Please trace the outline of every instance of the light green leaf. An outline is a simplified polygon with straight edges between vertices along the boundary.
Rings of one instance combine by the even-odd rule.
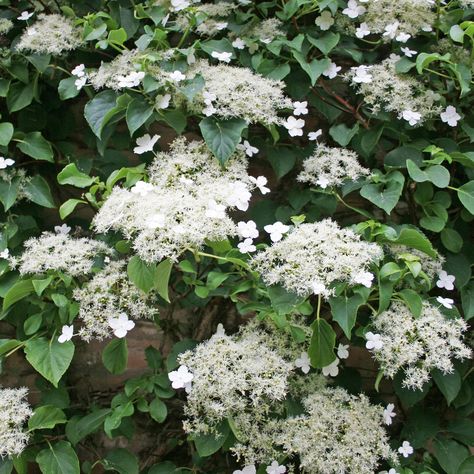
[[[165,301],[170,302],[169,298],[168,291],[169,280],[173,263],[170,259],[165,259],[157,266],[155,274],[154,282],[154,286],[158,293]]]
[[[457,190],[457,194],[461,202],[464,206],[470,213],[474,215],[474,180],[472,180],[462,186]]]
[[[12,124],[8,122],[3,122],[5,123],[0,123],[0,145],[3,146],[7,146],[10,142],[13,135],[14,129],[14,128]]]
[[[354,127],[350,128],[345,124],[334,125],[330,128],[329,133],[334,140],[339,144],[344,147],[348,145],[352,139],[357,133],[359,129],[359,125],[357,122]]]
[[[382,208],[388,215],[392,211],[398,202],[403,189],[405,178],[399,171],[391,171],[386,177],[386,182],[372,183],[368,183],[363,186],[360,191],[361,196],[367,199],[379,208]]]
[[[87,202],[83,200],[79,199],[69,199],[63,203],[60,207],[59,210],[59,214],[61,218],[63,220],[72,213],[78,204],[87,204]]]
[[[79,474],[80,472],[79,461],[75,452],[70,443],[65,441],[59,441],[40,451],[37,456],[36,460],[43,474]]]
[[[26,280],[20,280],[13,285],[7,292],[4,298],[3,303],[3,311],[7,310],[11,306],[18,301],[22,299],[35,291],[31,279]]]
[[[40,132],[30,132],[23,136],[23,138],[17,140],[18,142],[17,146],[23,153],[35,159],[39,160],[43,160],[51,162],[54,162],[54,155],[52,147],[50,142],[45,139]]]
[[[102,360],[104,365],[111,374],[117,375],[123,373],[127,367],[128,357],[128,351],[127,342],[125,338],[118,338],[114,339],[107,344],[102,353]]]
[[[18,178],[13,178],[10,182],[6,181],[0,181],[0,202],[3,204],[5,212],[6,211],[11,208],[15,203],[18,195],[20,179]]]
[[[70,442],[75,445],[84,438],[99,429],[102,425],[106,417],[111,411],[109,408],[104,408],[93,412],[79,419],[72,418],[66,426],[66,434]]]
[[[159,423],[161,423],[166,419],[167,415],[167,408],[166,404],[159,398],[157,397],[150,403],[149,407],[149,411],[150,415],[153,419]]]
[[[202,434],[194,435],[193,438],[197,451],[200,457],[207,457],[213,454],[219,450],[224,444],[228,437],[230,433],[230,427],[226,421],[220,424],[217,429],[218,434]]]
[[[60,80],[58,87],[58,91],[60,99],[64,101],[65,100],[79,96],[80,91],[75,84],[77,77],[73,76],[68,78]]]
[[[144,292],[147,293],[152,289],[155,283],[156,265],[154,264],[148,264],[143,261],[137,256],[133,256],[129,261],[127,267],[127,273],[131,281],[140,289]]]
[[[33,415],[30,418],[28,422],[28,427],[30,431],[34,430],[43,429],[50,429],[59,424],[66,423],[67,419],[63,411],[57,407],[49,405],[46,405],[35,408]]]
[[[62,169],[60,173],[57,176],[58,183],[63,185],[67,184],[72,185],[79,188],[84,188],[90,186],[95,180],[95,178],[89,176],[78,169],[75,163],[70,163]]]

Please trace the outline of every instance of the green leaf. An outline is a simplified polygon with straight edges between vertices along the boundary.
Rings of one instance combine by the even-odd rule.
[[[279,314],[288,314],[295,310],[298,305],[304,301],[304,298],[294,293],[289,292],[281,286],[277,285],[272,285],[267,288],[268,294],[271,301],[272,308]]]
[[[15,203],[18,196],[19,189],[19,185],[20,181],[19,178],[13,178],[10,182],[6,181],[0,181],[0,202],[2,202],[5,211],[11,208]]]
[[[401,434],[402,438],[408,440],[415,449],[422,448],[428,440],[434,437],[440,429],[439,417],[435,411],[428,408],[418,407],[410,410],[408,416],[408,420],[406,420]]]
[[[164,259],[157,267],[155,273],[154,283],[154,287],[157,291],[157,292],[165,301],[170,302],[168,292],[169,279],[173,265],[173,262],[169,259]]]
[[[25,354],[28,361],[33,367],[37,371],[57,388],[59,381],[68,368],[72,360],[74,353],[74,344],[70,341],[60,344],[56,338],[50,341],[43,337],[28,340],[25,345]]]
[[[461,442],[469,446],[474,446],[474,421],[470,419],[466,418],[467,419],[461,419],[451,420],[448,425],[447,430],[452,436]]]
[[[350,340],[352,330],[355,324],[358,310],[361,305],[366,301],[360,294],[355,294],[354,296],[350,297],[343,295],[329,299],[332,312],[332,317],[339,325],[348,339]]]
[[[119,28],[121,29],[117,29],[109,31],[108,37],[107,39],[109,42],[121,45],[127,40],[127,34],[124,28]]]
[[[57,176],[58,183],[63,185],[67,184],[72,185],[79,188],[84,188],[89,186],[94,183],[95,179],[80,171],[77,167],[75,163],[71,163],[64,167],[61,171]]]
[[[438,53],[420,53],[417,57],[416,62],[416,66],[418,74],[422,74],[423,70],[431,64],[432,62],[440,60],[441,61],[445,61],[449,60],[449,54],[444,55],[442,56]]]
[[[75,452],[70,443],[65,441],[59,441],[40,451],[37,456],[36,460],[43,474],[79,474],[80,472],[79,461]]]
[[[102,353],[102,360],[104,365],[111,374],[117,375],[123,373],[127,367],[128,359],[128,353],[127,342],[125,338],[118,338],[114,339],[107,344]]]
[[[339,144],[344,147],[348,145],[352,139],[357,133],[359,129],[359,125],[357,122],[354,127],[350,128],[345,124],[334,125],[330,128],[329,133],[334,140]]]
[[[474,215],[474,180],[470,181],[459,188],[458,187],[457,194],[459,199],[464,206],[470,213]]]
[[[474,456],[471,456],[463,461],[459,467],[456,474],[472,474],[473,471],[474,473]]]
[[[103,409],[100,409],[79,419],[72,418],[66,426],[66,433],[67,437],[72,444],[75,445],[84,438],[99,429],[102,425],[106,417],[111,411],[108,407]]]
[[[8,122],[3,122],[5,123],[0,123],[0,145],[3,146],[7,146],[10,142],[13,135],[14,129],[14,128],[12,124]]]
[[[207,53],[208,55],[212,55],[212,52],[227,52],[234,53],[234,50],[230,41],[226,38],[223,38],[219,40],[211,40],[205,41],[201,43],[201,49]]]
[[[444,396],[447,401],[448,407],[459,393],[462,383],[462,379],[460,374],[455,368],[452,373],[444,374],[437,369],[433,369],[431,373],[436,384]]]
[[[34,97],[35,91],[35,83],[36,82],[32,81],[25,84],[21,82],[16,82],[11,84],[6,100],[7,106],[10,113],[18,111],[30,105]]]
[[[139,466],[138,461],[135,455],[131,453],[127,450],[123,448],[116,448],[109,452],[104,459],[102,463],[106,470],[114,470],[121,474],[139,474]]]
[[[105,119],[108,113],[116,106],[117,95],[114,91],[106,90],[96,95],[93,99],[86,104],[84,111],[84,115],[90,127],[96,136],[100,139],[101,137],[102,130],[105,124]]]
[[[363,186],[360,191],[360,195],[368,200],[378,207],[384,210],[389,215],[398,202],[403,189],[405,179],[402,173],[398,171],[392,171],[385,177],[387,182],[373,183],[368,183]]]
[[[230,428],[227,422],[223,422],[217,427],[218,434],[202,434],[194,435],[193,438],[197,451],[200,457],[207,457],[213,454],[219,450],[224,444],[228,437],[230,433]]]
[[[433,441],[433,453],[436,459],[447,474],[458,474],[458,469],[469,456],[469,449],[453,440],[447,439],[440,439],[438,438]]]
[[[20,280],[13,285],[7,292],[4,298],[3,303],[3,311],[7,310],[11,306],[18,301],[24,298],[35,291],[31,279],[26,280]]]
[[[209,148],[223,166],[235,151],[236,147],[240,140],[242,132],[247,126],[246,122],[242,119],[235,118],[227,120],[217,120],[210,118],[205,118],[200,122],[199,126],[205,141]]]
[[[59,210],[59,214],[61,218],[63,220],[72,213],[78,204],[87,204],[87,202],[83,200],[79,199],[69,199],[63,203],[60,207]]]
[[[309,35],[306,37],[308,41],[319,49],[323,54],[327,56],[332,49],[339,43],[340,37],[338,33],[329,32],[318,38],[315,38]]]
[[[414,181],[419,182],[423,182],[427,181],[432,182],[436,186],[440,188],[444,188],[448,186],[450,181],[450,173],[444,166],[438,165],[429,166],[422,171],[412,160],[408,159],[406,162],[408,172],[410,176]]]
[[[331,364],[335,359],[334,349],[335,345],[336,335],[331,326],[323,319],[316,319],[311,326],[313,332],[308,352],[311,361],[311,365],[316,368],[322,368]]]
[[[58,89],[59,96],[62,101],[70,99],[75,97],[79,95],[80,91],[75,84],[77,77],[73,76],[65,79],[63,79],[59,82]]]
[[[29,132],[22,138],[18,140],[18,148],[25,154],[35,159],[39,160],[43,160],[51,162],[54,162],[54,155],[52,147],[50,142],[45,139],[40,132]]]
[[[167,415],[167,408],[166,404],[159,398],[157,397],[150,403],[149,407],[149,411],[150,415],[153,419],[159,423],[161,423],[166,419]]]
[[[444,228],[440,234],[442,242],[446,249],[454,253],[459,253],[463,246],[463,239],[461,235],[455,230],[451,228]]]
[[[186,117],[181,110],[178,109],[174,110],[161,110],[160,113],[163,117],[164,121],[174,129],[178,134],[182,134],[186,127],[187,121]]]
[[[147,294],[153,287],[155,282],[156,266],[155,264],[148,264],[143,261],[137,256],[130,257],[127,267],[127,273],[131,281],[140,289]]]
[[[392,242],[394,244],[404,245],[410,248],[413,248],[421,251],[434,258],[437,258],[437,254],[434,249],[429,239],[417,229],[404,227],[400,231],[398,235],[394,237],[387,235],[385,236],[387,240]]]
[[[154,107],[142,96],[138,96],[131,101],[128,105],[126,113],[126,120],[129,131],[131,136],[144,124],[153,113]]]
[[[27,182],[25,186],[25,190],[28,195],[29,200],[35,203],[44,207],[51,208],[56,208],[51,192],[48,182],[40,175],[36,175]]]
[[[205,85],[205,81],[201,75],[196,75],[192,80],[188,80],[184,85],[177,89],[186,97],[189,102],[192,102],[195,96],[203,89]]]
[[[301,67],[308,75],[310,77],[311,83],[314,86],[317,80],[321,75],[330,65],[330,61],[327,57],[320,60],[314,59],[309,63],[303,54],[299,52],[293,50],[292,53],[296,60],[297,60]]]
[[[416,291],[409,289],[404,289],[400,291],[399,290],[398,294],[404,301],[407,305],[411,312],[415,317],[415,318],[419,318],[421,314],[422,308],[422,299]]]
[[[40,406],[35,409],[33,414],[30,418],[28,422],[28,427],[30,431],[40,429],[50,429],[59,424],[66,423],[67,419],[63,411],[56,407],[49,405],[44,406]]]

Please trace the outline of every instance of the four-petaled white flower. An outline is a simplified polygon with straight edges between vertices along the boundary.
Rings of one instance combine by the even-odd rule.
[[[357,67],[351,68],[355,73],[355,75],[352,80],[356,83],[368,83],[372,82],[373,76],[368,72],[370,68],[369,66],[362,65]]]
[[[276,461],[273,461],[271,465],[266,468],[266,473],[269,474],[284,474],[286,471],[286,467],[283,465],[278,465],[280,464]]]
[[[372,285],[372,281],[373,283],[374,276],[371,272],[363,271],[354,276],[354,282],[360,284],[361,284],[369,289]]]
[[[188,5],[189,7],[191,2],[188,0],[171,0],[171,6],[174,11],[179,11],[188,7]]]
[[[283,124],[287,129],[290,136],[302,136],[303,134],[303,130],[302,130],[306,122],[302,119],[297,119],[293,116],[290,116]]]
[[[213,199],[212,199],[208,201],[208,206],[206,210],[205,215],[210,218],[220,219],[224,219],[226,216],[225,212],[226,208],[226,206],[219,204]]]
[[[399,474],[398,471],[397,471],[393,468],[392,468],[388,471],[382,471],[378,473],[380,474]]]
[[[329,365],[322,368],[322,372],[324,376],[328,376],[335,377],[338,375],[339,371],[339,367],[338,367],[340,360],[336,357],[334,361],[330,364]]]
[[[250,157],[251,157],[259,152],[259,149],[253,146],[246,140],[244,140],[243,143],[238,145],[238,148],[244,151],[245,151],[246,155]]]
[[[239,49],[241,50],[245,48],[245,43],[242,39],[238,37],[232,42],[232,46],[237,49]]]
[[[321,30],[325,31],[330,29],[330,28],[334,23],[335,22],[333,17],[332,16],[330,11],[326,10],[321,13],[321,15],[316,18],[315,23]]]
[[[152,151],[154,146],[161,136],[159,135],[155,135],[151,138],[150,134],[146,134],[141,137],[137,138],[136,143],[137,146],[133,149],[133,152],[137,154],[142,154],[147,152]]]
[[[167,109],[170,103],[171,95],[169,94],[165,94],[163,95],[157,95],[155,99],[155,107],[158,109]]]
[[[74,81],[74,84],[77,90],[80,91],[87,83],[87,76],[84,76],[80,77]]]
[[[249,178],[251,182],[255,184],[255,185],[260,191],[263,195],[264,195],[270,192],[270,190],[266,185],[268,182],[267,178],[263,176],[260,176],[256,177],[250,176]]]
[[[409,457],[414,451],[413,447],[411,445],[408,441],[403,441],[402,446],[398,448],[398,452],[405,458]]]
[[[246,184],[240,181],[236,181],[230,185],[228,190],[229,192],[226,198],[226,201],[229,206],[234,206],[238,209],[245,212],[248,208],[250,199],[251,199],[251,194],[247,188]]]
[[[0,169],[5,169],[10,166],[12,166],[15,162],[15,161],[9,158],[0,157]]]
[[[177,70],[176,70],[171,73],[169,73],[169,78],[173,81],[177,83],[178,83],[184,80],[186,77],[181,71]]]
[[[29,20],[34,14],[34,12],[22,11],[19,17],[17,17],[18,20],[25,21]]]
[[[289,231],[290,227],[286,225],[279,221],[278,221],[273,224],[264,226],[264,230],[269,234],[270,234],[270,238],[273,242],[277,242],[281,240],[283,235]]]
[[[402,118],[407,121],[408,121],[409,125],[413,126],[417,124],[420,120],[421,119],[421,115],[420,113],[409,110],[404,110],[402,113]]]
[[[9,249],[7,248],[5,249],[4,250],[0,252],[0,258],[3,259],[8,259],[10,255],[9,253]]]
[[[80,64],[76,66],[71,72],[72,75],[77,77],[81,77],[85,76],[85,66],[84,64]]]
[[[145,73],[141,71],[134,71],[125,76],[119,76],[118,81],[118,87],[123,88],[130,88],[138,86],[145,76]]]
[[[293,114],[296,115],[304,115],[308,114],[308,107],[307,109],[308,102],[306,101],[298,102],[300,101],[295,101],[293,104],[294,109]]]
[[[385,26],[385,30],[383,34],[383,36],[387,36],[390,39],[394,39],[397,33],[398,27],[399,27],[399,23],[400,22],[396,21],[395,22],[388,24]]]
[[[383,415],[384,422],[387,426],[392,424],[392,420],[396,415],[395,410],[394,412],[395,405],[391,403],[390,402],[384,410]]]
[[[342,9],[342,13],[350,18],[354,19],[361,15],[365,13],[366,9],[366,8],[358,4],[356,0],[349,0],[347,6],[348,7],[343,10]]]
[[[454,304],[454,300],[450,298],[444,298],[440,296],[439,296],[436,298],[437,302],[438,302],[446,308],[448,309],[452,309]]]
[[[338,73],[342,68],[341,66],[337,66],[336,63],[332,62],[331,62],[329,66],[321,74],[331,79],[335,78],[338,74]]]
[[[329,180],[327,177],[323,176],[321,176],[316,180],[316,184],[322,188],[324,189],[328,186],[330,181]]]
[[[231,59],[232,53],[228,52],[221,52],[213,51],[211,54],[212,57],[226,63],[230,63]]]
[[[453,106],[449,105],[440,115],[442,122],[446,123],[450,126],[453,127],[457,126],[458,121],[462,118],[461,117],[457,112],[456,108]]]
[[[326,290],[326,288],[324,284],[320,282],[316,281],[312,283],[312,289],[314,294],[318,295],[324,293]]]
[[[60,226],[55,226],[54,229],[57,234],[62,234],[67,235],[71,231],[71,227],[69,226],[65,223],[64,223]]]
[[[406,43],[411,36],[410,34],[404,32],[400,32],[396,37],[395,40],[402,43]]]
[[[148,229],[152,229],[161,228],[165,225],[165,216],[161,214],[155,214],[157,215],[150,216],[146,219],[145,224],[145,225]]]
[[[406,56],[410,58],[417,54],[417,51],[411,49],[407,47],[402,47],[401,50],[404,54]]]
[[[308,352],[302,352],[300,356],[300,357],[295,360],[295,365],[298,369],[299,367],[303,373],[306,374],[310,371],[311,366],[310,365],[310,359],[307,353]]]
[[[132,330],[135,326],[134,322],[128,319],[128,317],[125,313],[121,313],[117,318],[109,318],[108,323],[112,330],[115,336],[119,338],[122,338],[126,336],[128,331]]]
[[[215,24],[215,28],[220,31],[225,29],[226,27],[227,29],[228,23],[226,22],[219,22]]]
[[[170,372],[168,375],[169,380],[172,382],[172,386],[174,389],[185,388],[190,385],[194,377],[192,373],[188,369],[186,365],[181,365],[178,370]]]
[[[242,470],[237,470],[233,471],[233,474],[256,474],[256,467],[253,465],[247,465],[249,466],[245,466]]]
[[[259,233],[258,228],[257,230],[256,224],[253,220],[249,220],[248,222],[241,221],[237,223],[238,230],[240,234],[243,238],[249,238],[253,239],[258,237]]]
[[[240,252],[243,253],[252,253],[256,251],[256,247],[257,246],[253,245],[253,241],[251,238],[247,238],[242,242],[240,242],[237,246]]]
[[[149,183],[142,181],[138,181],[131,189],[132,194],[137,194],[141,196],[145,196],[154,189],[154,186],[150,183]]]
[[[313,132],[309,132],[308,135],[308,139],[311,141],[317,141],[318,137],[322,135],[322,129],[320,129],[318,130]]]
[[[367,332],[365,336],[367,342],[366,343],[366,348],[369,350],[380,350],[383,346],[383,342],[381,339],[381,335],[379,334],[375,334],[371,332]]]
[[[339,343],[337,350],[337,357],[341,359],[347,359],[349,356],[349,349],[348,351],[349,345],[346,345]]]
[[[449,275],[446,271],[442,270],[439,274],[438,276],[439,280],[435,283],[438,288],[444,288],[449,291],[453,290],[454,288],[455,275]]]
[[[356,29],[356,33],[355,34],[357,38],[361,39],[367,36],[371,33],[369,28],[368,27],[367,23],[364,22],[360,24],[360,26]]]
[[[74,330],[73,325],[67,326],[69,325],[63,325],[61,334],[58,338],[58,342],[62,344],[63,343],[71,340],[72,339]]]

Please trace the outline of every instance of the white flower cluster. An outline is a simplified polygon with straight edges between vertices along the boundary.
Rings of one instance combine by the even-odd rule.
[[[389,42],[393,40],[404,43],[409,39],[419,34],[423,31],[431,31],[436,18],[433,8],[433,2],[430,0],[399,0],[396,2],[389,0],[349,0],[347,8],[341,12],[350,19],[357,19],[360,24],[356,31],[356,36],[360,38],[370,34],[380,34],[383,41]]]
[[[282,446],[286,455],[299,456],[302,472],[310,474],[374,473],[381,459],[396,459],[395,453],[391,450],[386,432],[383,426],[383,407],[371,405],[367,397],[363,395],[351,395],[341,388],[327,388],[311,394],[304,399],[303,403],[306,413],[302,415],[286,419],[277,425],[276,443]]]
[[[8,33],[13,27],[14,26],[12,21],[8,19],[4,18],[0,18],[0,35],[4,35]]]
[[[345,76],[362,96],[375,114],[381,110],[395,113],[411,125],[419,125],[425,120],[436,115],[441,111],[441,107],[436,103],[440,100],[440,95],[426,88],[415,78],[405,74],[397,74],[395,70],[395,63],[399,60],[398,55],[386,59],[377,65],[365,66],[364,80],[360,80],[362,76],[360,67],[351,69]]]
[[[236,6],[233,2],[218,2],[214,4],[211,3],[199,5],[195,7],[194,12],[195,17],[197,20],[197,26],[193,29],[197,34],[205,36],[213,36],[221,31],[226,29],[228,25],[226,18],[235,10]],[[191,19],[188,14],[184,13],[178,15],[175,21],[180,30],[184,31],[191,26]]]
[[[285,36],[285,33],[282,28],[283,24],[279,19],[275,18],[269,18],[258,22],[252,26],[247,29],[245,29],[240,33],[247,38],[261,41],[263,43],[267,44],[276,38],[281,36]]]
[[[77,276],[84,275],[90,272],[94,264],[94,258],[101,254],[109,256],[112,252],[108,246],[102,242],[86,238],[73,238],[66,234],[62,233],[58,233],[44,232],[41,236],[29,239],[24,243],[25,250],[15,263],[19,265],[19,271],[21,275],[46,273],[50,270],[57,271],[61,271],[72,276]]]
[[[445,374],[452,372],[453,368],[452,357],[460,360],[471,357],[471,351],[462,341],[462,335],[467,329],[467,323],[461,318],[447,319],[436,307],[424,302],[420,318],[415,318],[407,306],[400,302],[394,302],[387,311],[374,318],[373,324],[379,340],[373,348],[373,356],[379,362],[387,377],[393,378],[398,371],[403,369],[404,373],[403,386],[412,389],[420,389],[429,379],[431,369],[438,369]]]
[[[128,278],[124,262],[115,261],[110,263],[87,283],[74,291],[74,299],[80,304],[79,317],[83,324],[79,331],[81,338],[87,341],[95,338],[101,340],[110,336],[113,328],[110,321],[123,313],[135,320],[148,318],[152,318],[156,310],[148,304],[150,297],[139,290]]]
[[[111,229],[122,232],[126,238],[134,240],[133,247],[143,261],[156,262],[168,257],[176,260],[180,254],[188,249],[197,249],[203,246],[206,240],[217,241],[236,234],[238,229],[226,212],[232,209],[247,210],[251,196],[251,192],[256,186],[247,174],[245,153],[239,149],[230,161],[226,169],[222,169],[203,142],[188,143],[180,138],[173,143],[169,153],[159,153],[150,168],[149,183],[139,182],[129,190],[116,187],[94,218],[94,226],[98,232],[105,232]]]
[[[368,243],[361,240],[360,236],[349,229],[339,227],[337,223],[328,218],[319,222],[301,224],[283,238],[255,256],[251,262],[256,271],[260,272],[264,281],[267,285],[280,284],[289,291],[306,296],[312,293],[329,297],[333,293],[332,284],[338,282],[345,282],[351,285],[362,284],[370,288],[373,276],[368,270],[371,264],[384,256],[381,247],[374,243]]]
[[[202,112],[209,116],[214,115],[224,119],[236,117],[245,119],[249,123],[259,122],[265,124],[281,123],[282,119],[278,117],[278,110],[286,108],[292,108],[292,101],[284,96],[283,90],[284,86],[282,82],[263,77],[247,68],[230,66],[223,64],[211,65],[204,61],[197,61],[190,74],[200,74],[205,80],[204,92],[197,95],[190,107],[196,112]]]
[[[360,177],[369,175],[370,171],[359,164],[356,152],[343,148],[330,147],[322,144],[317,146],[313,154],[303,162],[303,171],[298,175],[297,180],[303,182],[308,182],[314,185],[324,188],[331,186],[341,186],[345,180],[357,181]]]
[[[31,51],[35,53],[58,55],[66,51],[74,50],[83,44],[81,29],[75,26],[73,21],[68,18],[58,14],[39,14],[36,22],[26,28],[17,45],[18,51]]]
[[[0,387],[0,458],[7,456],[18,456],[25,448],[29,439],[29,435],[23,430],[23,426],[27,419],[31,416],[32,412],[31,408],[25,400],[28,392],[27,388],[21,388],[13,389]]]

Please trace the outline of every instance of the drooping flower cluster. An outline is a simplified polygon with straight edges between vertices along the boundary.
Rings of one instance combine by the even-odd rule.
[[[15,456],[20,454],[25,448],[28,442],[29,436],[23,428],[24,424],[31,415],[32,411],[29,405],[25,400],[28,392],[27,388],[18,388],[14,389],[8,388],[0,388],[0,458],[7,456]]]
[[[393,378],[399,370],[403,370],[404,374],[403,386],[412,389],[420,389],[429,379],[431,369],[439,369],[444,375],[453,371],[453,358],[462,360],[471,357],[471,351],[462,341],[463,334],[467,329],[467,325],[463,318],[448,319],[434,306],[424,301],[421,316],[416,319],[407,306],[400,302],[393,302],[389,309],[374,318],[373,323],[375,330],[380,336],[380,344],[373,349],[373,356],[379,362],[387,377]]]
[[[369,175],[370,171],[359,164],[356,153],[348,149],[331,147],[322,144],[317,146],[313,154],[303,162],[303,170],[298,176],[298,181],[311,183],[311,184],[325,188],[329,186],[341,186],[345,180],[357,181],[360,177]]]
[[[155,262],[167,257],[175,259],[187,249],[197,249],[203,246],[206,240],[217,241],[237,233],[236,225],[226,213],[231,209],[247,210],[251,192],[256,186],[246,171],[247,160],[243,151],[238,150],[226,169],[222,169],[210,152],[204,142],[194,142],[188,143],[183,139],[177,139],[173,144],[169,153],[159,153],[150,168],[149,183],[139,182],[129,190],[116,186],[94,219],[94,226],[98,232],[105,232],[111,229],[122,232],[126,238],[134,240],[133,246],[138,255],[145,261]]]
[[[39,14],[36,22],[26,28],[17,45],[18,51],[31,51],[35,53],[58,55],[64,52],[74,50],[83,44],[81,29],[75,26],[72,20],[64,16],[57,14]]]
[[[441,108],[437,103],[440,99],[439,94],[426,88],[415,78],[405,74],[396,74],[395,65],[399,57],[390,57],[380,63],[365,67],[365,77],[370,76],[370,80],[367,79],[363,82],[356,80],[360,75],[360,68],[353,68],[345,75],[351,84],[364,98],[365,103],[369,105],[373,113],[383,111],[396,113],[398,117],[407,121],[411,125],[418,125],[427,119],[439,114]]]
[[[83,324],[78,334],[85,340],[97,339],[101,340],[110,336],[112,332],[110,321],[123,313],[135,320],[141,319],[152,318],[156,310],[149,304],[150,296],[143,293],[130,281],[127,275],[124,262],[115,261],[110,263],[81,288],[75,289],[73,297],[80,304],[79,317]]]
[[[306,414],[288,418],[277,425],[276,443],[282,445],[284,453],[290,456],[299,455],[301,471],[307,473],[333,474],[348,473],[374,473],[381,459],[395,459],[395,454],[391,450],[386,432],[383,426],[383,407],[371,405],[367,397],[363,395],[351,395],[341,388],[327,388],[308,395],[303,401]]]
[[[75,238],[63,233],[58,233],[44,232],[41,236],[29,239],[24,244],[25,250],[19,258],[17,262],[19,271],[21,275],[46,273],[50,270],[57,271],[61,271],[72,276],[77,276],[84,275],[90,272],[94,264],[94,259],[100,255],[110,255],[112,251],[107,245],[99,241],[86,238]]]
[[[368,270],[371,264],[379,260],[383,254],[382,250],[377,244],[361,241],[360,236],[349,229],[340,228],[337,223],[328,218],[316,223],[301,224],[281,240],[255,256],[252,261],[253,268],[261,274],[264,281],[267,285],[280,284],[289,291],[306,296],[312,293],[329,297],[333,292],[331,285],[337,282],[345,282],[351,285],[362,284],[370,288],[373,276]]]
[[[245,119],[249,123],[259,122],[265,124],[281,123],[282,119],[278,117],[278,110],[292,107],[292,101],[283,94],[284,83],[264,77],[247,68],[230,66],[222,64],[212,66],[205,61],[197,61],[190,74],[199,74],[204,78],[205,82],[203,93],[197,95],[189,106],[194,112],[216,116],[224,119],[237,117]]]

